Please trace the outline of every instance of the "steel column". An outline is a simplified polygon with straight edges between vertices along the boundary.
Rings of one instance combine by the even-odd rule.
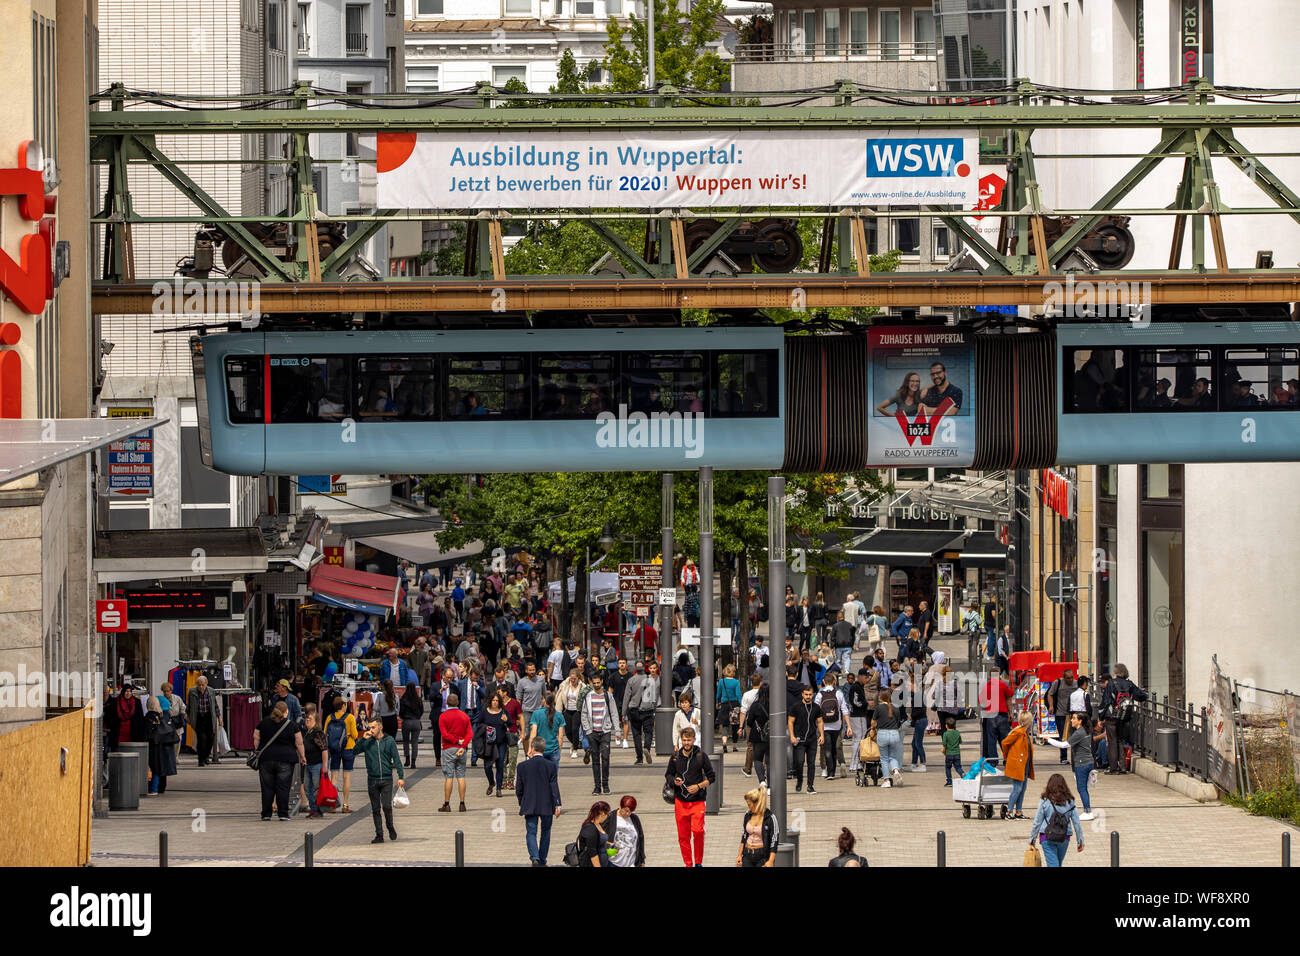
[[[701,746],[706,754],[713,754],[716,726],[716,684],[713,618],[713,564],[714,552],[713,517],[713,468],[706,466],[699,470],[699,519],[700,549],[699,562],[701,627],[700,632],[701,704]]]
[[[774,476],[768,478],[768,559],[769,706],[770,722],[768,763],[772,810],[782,833],[788,830],[787,807],[787,768],[786,747],[788,740],[786,697],[786,660],[783,628],[784,616],[784,602],[776,606],[777,596],[784,595],[786,580],[785,544],[785,477]],[[742,649],[748,654],[748,646]]]

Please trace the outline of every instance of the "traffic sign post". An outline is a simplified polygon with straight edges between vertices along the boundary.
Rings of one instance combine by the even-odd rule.
[[[1061,604],[1072,601],[1078,588],[1073,575],[1067,572],[1059,571],[1049,574],[1044,583],[1044,593],[1048,600],[1054,603]]]

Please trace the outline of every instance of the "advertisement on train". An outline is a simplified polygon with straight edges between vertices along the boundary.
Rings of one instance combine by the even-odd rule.
[[[494,209],[688,208],[748,206],[921,205],[973,208],[980,199],[978,140],[975,134],[962,131],[915,131],[831,129],[816,131],[816,149],[809,149],[811,131],[734,130],[699,134],[686,131],[579,131],[401,132],[379,133],[375,139],[378,205],[398,209]]]
[[[925,466],[968,467],[973,463],[975,448],[975,416],[974,345],[971,330],[946,326],[938,327],[882,327],[870,329],[869,391],[874,408],[868,422],[868,465],[884,467],[914,467]]]

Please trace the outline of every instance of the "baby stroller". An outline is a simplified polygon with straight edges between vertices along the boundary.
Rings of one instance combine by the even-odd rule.
[[[855,776],[856,786],[879,785],[882,775],[879,747],[873,735],[869,734],[859,742],[859,763]]]

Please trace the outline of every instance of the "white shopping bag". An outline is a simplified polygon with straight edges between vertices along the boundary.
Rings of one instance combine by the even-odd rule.
[[[229,737],[223,724],[218,729],[213,747],[213,754],[216,756],[221,756],[231,752]]]
[[[392,805],[395,809],[406,808],[410,806],[410,800],[409,796],[403,787],[399,785],[396,789],[392,798]]]

